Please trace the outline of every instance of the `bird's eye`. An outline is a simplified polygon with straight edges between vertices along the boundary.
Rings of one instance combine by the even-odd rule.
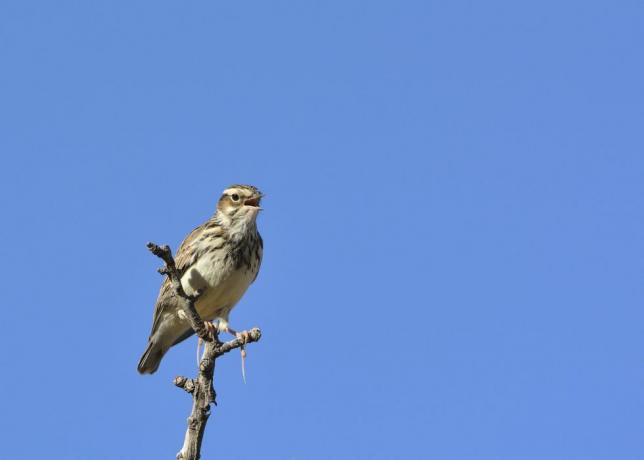
[[[238,194],[235,193],[231,195],[232,200],[235,202],[239,201],[239,197],[240,198]]]

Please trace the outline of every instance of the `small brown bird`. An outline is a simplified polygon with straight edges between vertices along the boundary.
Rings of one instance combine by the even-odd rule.
[[[204,321],[219,320],[218,330],[238,335],[228,324],[229,313],[241,298],[258,275],[263,253],[263,242],[256,225],[256,219],[260,209],[260,201],[263,195],[256,187],[248,185],[232,185],[224,191],[218,202],[216,213],[207,221],[192,231],[181,244],[175,256],[175,260],[185,292],[190,295],[201,293],[194,306]],[[181,301],[174,292],[167,278],[161,286],[154,313],[152,328],[147,347],[138,364],[138,372],[143,373],[154,373],[168,349],[189,337],[194,333],[181,307]]]

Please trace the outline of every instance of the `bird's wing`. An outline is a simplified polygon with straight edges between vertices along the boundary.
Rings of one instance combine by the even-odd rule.
[[[196,262],[197,254],[196,245],[200,236],[209,225],[210,220],[194,229],[184,240],[179,247],[175,255],[175,263],[181,277],[186,269]],[[170,281],[166,276],[161,286],[155,307],[153,317],[153,321],[150,338],[154,335],[161,322],[165,313],[173,308],[177,308],[179,305]]]

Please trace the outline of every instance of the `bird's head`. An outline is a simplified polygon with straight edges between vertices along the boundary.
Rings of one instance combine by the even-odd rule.
[[[218,213],[223,220],[230,224],[234,222],[245,223],[249,223],[254,222],[258,214],[261,209],[260,202],[263,195],[256,187],[249,185],[241,185],[237,184],[231,186],[224,190],[217,206]]]

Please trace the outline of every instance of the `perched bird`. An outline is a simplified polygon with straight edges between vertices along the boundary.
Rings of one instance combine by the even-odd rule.
[[[241,298],[258,275],[263,253],[263,242],[256,225],[256,219],[260,209],[260,201],[263,195],[256,187],[248,185],[232,185],[224,191],[218,202],[215,214],[207,221],[192,231],[181,244],[175,256],[175,262],[181,276],[182,286],[188,295],[200,294],[195,304],[196,310],[204,321],[219,320],[218,330],[238,335],[228,324],[229,313]],[[147,347],[138,364],[138,372],[143,373],[154,373],[158,368],[161,360],[170,347],[186,339],[194,333],[182,309],[181,300],[175,293],[169,280],[165,279],[160,289],[154,312],[152,327]]]

